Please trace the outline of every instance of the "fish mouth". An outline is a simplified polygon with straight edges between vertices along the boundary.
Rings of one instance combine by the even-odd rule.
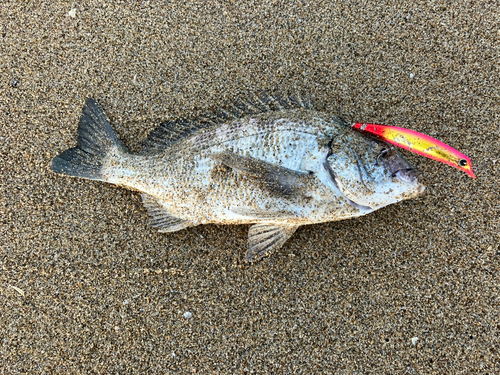
[[[411,186],[413,191],[413,197],[417,196],[421,194],[425,191],[425,187],[420,180],[420,177],[422,177],[422,174],[413,168],[409,167],[410,168],[402,168],[392,172],[392,177],[397,178],[399,182]]]
[[[418,178],[420,174],[413,168],[409,167],[410,168],[402,168],[391,172],[391,176],[398,179],[399,180],[404,183],[413,184],[418,183]]]

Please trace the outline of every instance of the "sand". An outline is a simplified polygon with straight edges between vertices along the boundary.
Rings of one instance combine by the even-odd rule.
[[[0,374],[148,374],[179,373],[222,374],[314,374],[500,374],[500,264],[499,233],[500,9],[495,1],[368,2],[270,1],[187,2],[175,1],[86,2],[66,1],[11,1],[0,3]],[[201,226],[170,234],[160,234],[150,227],[138,193],[98,182],[61,177],[48,171],[52,157],[75,144],[78,116],[87,96],[101,103],[122,140],[134,150],[160,121],[192,116],[230,101],[245,92],[263,90],[309,92],[317,108],[342,114],[350,120],[398,125],[434,136],[469,155],[478,168],[476,180],[448,166],[418,156],[405,154],[421,171],[428,187],[426,194],[357,219],[300,228],[279,253],[252,266],[244,263],[247,226]]]

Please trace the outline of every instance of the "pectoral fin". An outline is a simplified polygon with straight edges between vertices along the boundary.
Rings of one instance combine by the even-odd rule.
[[[211,158],[220,162],[236,171],[241,173],[250,178],[260,182],[267,188],[276,193],[290,197],[294,196],[298,197],[307,196],[306,191],[307,183],[313,178],[311,174],[293,170],[250,157],[227,152],[211,154]]]
[[[162,201],[150,195],[146,194],[142,194],[143,203],[148,212],[148,214],[150,217],[150,225],[161,230],[158,231],[166,233],[178,231],[189,227],[197,225],[191,222],[174,216],[163,206]]]
[[[272,253],[278,249],[291,237],[298,227],[295,225],[279,225],[255,224],[249,228],[248,249],[246,260],[252,262]]]

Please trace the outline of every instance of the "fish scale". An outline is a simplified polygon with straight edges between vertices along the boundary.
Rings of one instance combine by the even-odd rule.
[[[366,214],[392,203],[419,195],[424,189],[407,164],[394,150],[379,157],[384,143],[369,138],[351,129],[338,117],[306,108],[296,108],[303,100],[265,99],[260,102],[266,112],[245,114],[238,110],[238,119],[221,110],[209,120],[176,120],[161,125],[145,140],[142,152],[132,153],[119,141],[100,107],[90,98],[86,102],[79,125],[79,139],[77,147],[67,150],[53,160],[52,170],[57,173],[103,181],[140,191],[154,227],[164,232],[171,232],[202,224],[253,224],[249,232],[247,260],[253,261],[278,249],[301,225],[341,220]],[[279,103],[282,110],[272,111],[265,103]]]

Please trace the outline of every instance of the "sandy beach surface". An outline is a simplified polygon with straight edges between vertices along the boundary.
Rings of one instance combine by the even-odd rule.
[[[11,1],[0,3],[0,374],[500,374],[500,188],[500,9],[496,1],[218,1]],[[359,219],[302,227],[277,254],[251,266],[244,263],[248,226],[201,226],[166,235],[148,227],[148,218],[138,193],[102,183],[54,175],[48,168],[54,156],[76,143],[78,117],[87,96],[99,101],[122,140],[133,150],[160,121],[193,116],[233,100],[248,91],[309,92],[317,108],[342,114],[349,120],[397,125],[423,132],[465,152],[478,167],[476,180],[452,167],[404,152],[423,174],[428,189],[421,198],[393,205]]]

